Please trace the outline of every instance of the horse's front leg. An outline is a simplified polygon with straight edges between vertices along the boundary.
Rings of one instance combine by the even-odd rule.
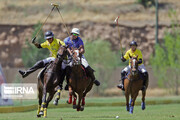
[[[76,104],[77,96],[75,92],[73,90],[72,94],[74,98],[73,101],[73,109],[76,109],[77,108]]]
[[[79,93],[78,96],[78,100],[77,111],[79,111],[81,107],[81,102],[83,95],[83,93]]]
[[[37,113],[37,117],[41,117],[40,113],[39,115],[40,111],[42,102],[42,89],[39,87],[38,90],[39,91],[38,94],[39,103]],[[39,84],[37,85],[39,86]]]
[[[129,92],[127,91],[125,91],[126,103],[126,110],[129,111]]]
[[[141,106],[142,110],[145,110],[145,102],[146,90],[144,91],[142,91],[142,101]]]
[[[135,101],[138,95],[138,90],[137,92],[131,93],[131,100],[129,113],[132,114],[133,114],[134,104],[135,106]]]
[[[83,111],[84,110],[85,102],[85,96],[83,96],[82,100],[81,109],[79,110]]]
[[[44,115],[44,117],[47,117],[47,113],[45,116],[44,111],[48,110],[46,108],[46,96],[47,94],[46,89],[46,85],[44,83],[43,90],[43,95],[41,107],[40,112],[39,114],[42,115]]]
[[[58,105],[58,102],[60,98],[61,90],[61,88],[62,87],[58,86],[57,91],[57,95],[53,103],[54,105]]]

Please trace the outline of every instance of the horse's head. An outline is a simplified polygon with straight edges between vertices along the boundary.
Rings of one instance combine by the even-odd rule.
[[[60,46],[57,54],[57,58],[60,60],[63,60],[65,57],[66,59],[66,57],[69,53],[67,49],[69,47],[67,46],[60,45],[62,44],[60,43],[59,42]]]
[[[73,57],[72,55],[73,59],[73,65],[80,65],[81,63],[81,59],[82,55],[79,51],[79,49],[73,49]]]
[[[137,75],[138,73],[138,56],[134,57],[133,57],[129,55],[130,59],[130,67],[131,67],[130,71],[132,75]]]

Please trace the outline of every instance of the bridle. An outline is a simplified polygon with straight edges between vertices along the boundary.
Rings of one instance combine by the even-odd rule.
[[[131,68],[130,73],[131,71],[132,75],[137,75],[138,73],[138,67],[137,58],[130,58],[131,60],[130,64]]]

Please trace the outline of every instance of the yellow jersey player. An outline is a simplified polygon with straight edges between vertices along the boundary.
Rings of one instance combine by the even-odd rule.
[[[147,86],[146,86],[147,84],[146,83],[148,80],[148,74],[146,69],[143,63],[143,57],[141,51],[138,49],[137,48],[138,45],[137,44],[135,41],[131,41],[133,42],[130,42],[130,49],[126,52],[124,56],[122,55],[121,59],[124,63],[125,61],[130,59],[129,55],[133,57],[136,57],[138,54],[138,67],[139,71],[143,74],[143,81],[144,79],[143,83],[143,87],[142,90],[146,90]],[[124,80],[127,74],[130,70],[130,62],[129,60],[129,65],[122,70],[121,72],[121,76],[122,84],[117,85],[117,87],[123,90],[124,90]]]
[[[45,48],[49,49],[49,50],[51,53],[51,57],[49,57],[45,59],[39,61],[35,63],[32,67],[25,71],[19,70],[19,72],[22,76],[24,78],[26,77],[33,72],[40,68],[42,68],[46,66],[46,65],[52,61],[54,61],[56,57],[59,47],[60,47],[59,43],[60,41],[61,45],[65,45],[65,43],[59,39],[54,38],[54,34],[50,31],[48,31],[45,33],[45,37],[46,41],[45,42],[40,44],[36,42],[33,42],[34,45],[38,48]]]

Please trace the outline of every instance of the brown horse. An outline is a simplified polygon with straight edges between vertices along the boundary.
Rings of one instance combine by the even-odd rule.
[[[61,89],[59,85],[61,80],[60,81],[61,71],[61,65],[63,60],[66,56],[68,54],[67,47],[61,46],[61,44],[57,54],[57,57],[54,62],[50,63],[46,68],[42,70],[40,74],[38,76],[38,90],[39,92],[38,96],[39,100],[39,104],[37,113],[37,117],[41,117],[42,114],[45,117],[47,117],[47,108],[49,103],[52,99],[57,90],[58,94],[59,93],[57,97],[58,97],[57,99],[61,98],[60,97],[60,91]],[[47,99],[46,98],[48,92],[49,94],[49,95]]]
[[[138,59],[137,61],[138,56],[134,57],[131,57],[130,55],[130,66],[131,66],[129,75],[128,76],[124,81],[125,94],[126,100],[126,108],[128,112],[132,114],[133,112],[133,110],[136,98],[137,98],[139,91],[140,90],[142,89],[143,84],[143,80],[138,70]],[[143,111],[145,108],[145,100],[146,90],[145,90],[143,91],[142,92],[142,101],[141,106]],[[129,103],[129,95],[131,95],[131,99]]]
[[[87,93],[91,90],[93,85],[93,81],[87,76],[85,70],[81,64],[81,58],[82,54],[79,54],[78,50],[74,50],[73,59],[73,61],[71,71],[69,82],[69,99],[68,103],[71,104],[72,102],[72,94],[74,98],[73,103],[73,107],[75,110],[76,108],[78,112],[80,110],[83,111],[84,109],[85,101],[85,97]],[[76,107],[76,101],[77,97],[76,92],[78,95],[78,104]]]

